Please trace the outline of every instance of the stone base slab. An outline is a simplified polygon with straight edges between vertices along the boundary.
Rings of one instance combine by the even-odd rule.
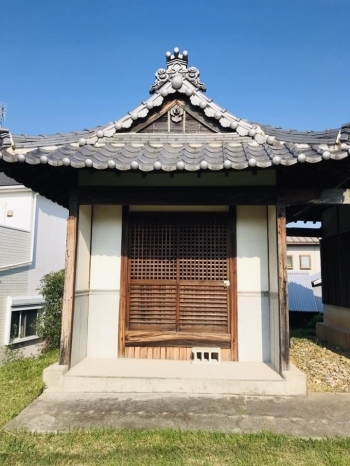
[[[67,372],[67,366],[53,365],[44,370],[44,381],[46,385],[46,392],[99,393],[147,393],[229,395],[269,396],[307,396],[306,375],[293,366],[281,377],[270,365],[262,363],[223,363],[204,367],[200,365],[194,365],[186,361],[180,361],[120,359],[98,359],[92,360],[86,359]]]

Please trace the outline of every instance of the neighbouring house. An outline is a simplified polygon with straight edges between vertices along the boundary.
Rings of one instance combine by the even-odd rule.
[[[38,346],[38,338],[35,333],[34,322],[43,303],[43,299],[39,294],[37,289],[41,278],[47,273],[64,267],[66,222],[67,210],[8,177],[4,173],[0,173],[0,339],[0,346],[12,344],[16,347],[22,347],[26,355],[36,353]]]
[[[312,276],[321,272],[320,243],[319,237],[313,237],[287,236],[287,269],[293,273],[300,272],[306,272]],[[292,228],[288,230],[292,232]]]
[[[242,120],[220,107],[204,94],[205,89],[196,67],[188,67],[188,53],[175,50],[166,54],[166,68],[158,70],[148,98],[128,114],[104,126],[82,132],[25,138],[4,132],[0,170],[44,196],[69,209],[67,230],[66,267],[60,362],[44,371],[45,383],[51,391],[182,392],[190,393],[275,394],[306,394],[306,377],[290,364],[287,289],[286,223],[297,221],[321,221],[325,209],[346,202],[349,141],[346,127],[318,132],[289,131]]]
[[[323,312],[322,295],[322,286],[313,287],[313,282],[321,277],[320,240],[316,237],[294,236],[287,236],[287,258],[288,280],[288,299],[290,312],[307,312],[316,313]],[[294,231],[291,227],[288,231]]]

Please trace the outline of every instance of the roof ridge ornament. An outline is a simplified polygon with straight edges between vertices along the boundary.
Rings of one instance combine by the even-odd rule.
[[[206,88],[199,78],[200,74],[199,70],[195,67],[188,67],[188,53],[185,49],[181,55],[179,49],[175,46],[173,55],[169,50],[166,54],[167,69],[159,68],[155,75],[156,80],[150,89],[150,94],[152,94],[159,90],[165,83],[170,82],[175,90],[179,90],[182,86],[185,79],[189,81],[194,86],[199,90],[205,92]]]

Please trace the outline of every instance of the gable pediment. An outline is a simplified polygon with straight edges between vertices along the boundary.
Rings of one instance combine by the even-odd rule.
[[[148,118],[133,127],[132,132],[153,133],[173,133],[190,134],[197,133],[201,134],[206,133],[215,133],[222,132],[217,122],[209,120],[204,113],[195,109],[190,103],[190,102],[183,99],[174,98],[167,102],[160,108],[149,114]]]

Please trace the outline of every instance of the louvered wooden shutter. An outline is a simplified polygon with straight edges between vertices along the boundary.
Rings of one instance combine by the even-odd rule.
[[[224,215],[174,215],[130,217],[130,266],[128,328],[132,330],[165,330],[181,332],[191,331],[228,333],[228,305],[227,290],[222,283],[228,278],[227,239],[228,221]]]

